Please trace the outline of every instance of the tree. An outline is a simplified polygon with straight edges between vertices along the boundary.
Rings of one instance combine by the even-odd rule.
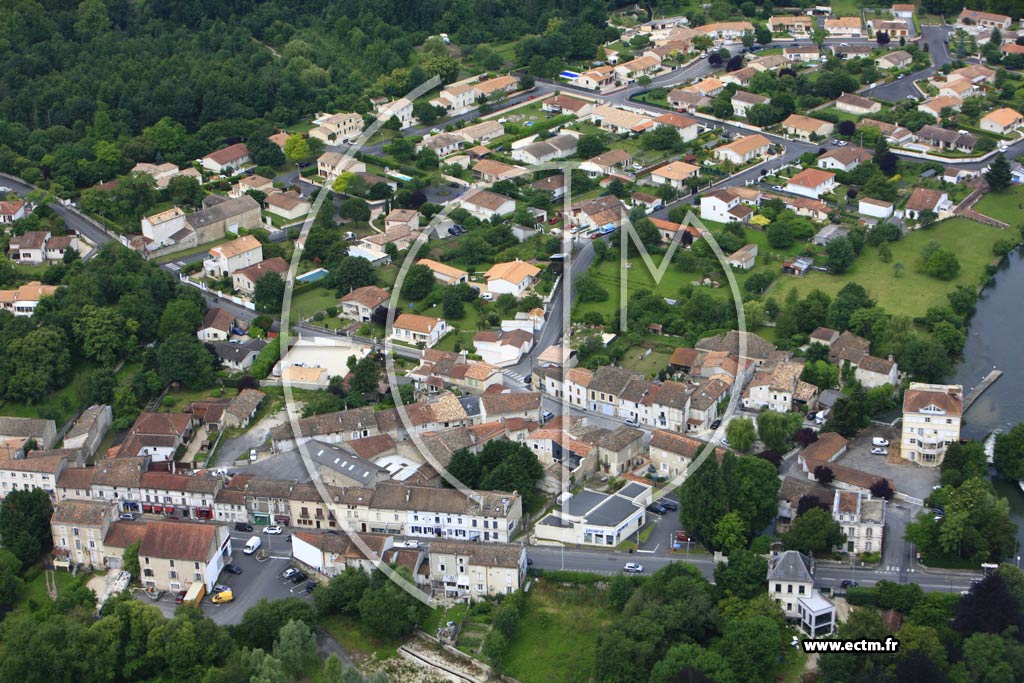
[[[833,470],[829,467],[824,465],[819,465],[814,469],[813,473],[816,480],[821,484],[826,486],[830,484],[835,478]]]
[[[750,618],[729,620],[724,626],[722,639],[717,644],[717,649],[727,660],[737,680],[753,682],[760,681],[765,683],[775,680],[775,673],[779,666],[779,650],[785,636],[783,627],[776,621],[766,616],[755,616]]]
[[[714,572],[715,585],[723,597],[733,595],[744,600],[750,600],[761,594],[764,588],[764,578],[767,573],[767,560],[747,550],[740,549],[728,555],[729,559],[728,563],[720,563],[716,565]]]
[[[214,377],[213,356],[192,332],[180,332],[167,338],[159,347],[157,354],[160,378],[166,383],[177,382],[190,389],[201,389],[210,385]]]
[[[945,280],[951,280],[956,278],[960,270],[960,264],[958,259],[954,253],[950,250],[941,247],[931,251],[927,256],[922,258],[922,270],[927,274],[938,279]]]
[[[757,417],[758,433],[761,441],[771,450],[782,452],[788,450],[792,443],[794,434],[802,426],[802,417],[797,413],[779,413],[771,411],[764,411]]]
[[[341,218],[356,222],[366,222],[370,220],[371,212],[369,205],[365,200],[357,197],[350,197],[343,201],[339,207],[339,215]]]
[[[329,283],[336,291],[337,296],[341,297],[360,287],[377,284],[377,274],[371,263],[367,259],[353,256],[345,256],[335,264],[331,264],[330,270]]]
[[[840,275],[846,272],[853,263],[856,256],[851,242],[848,237],[839,237],[829,242],[826,246],[827,261],[827,265],[830,271]]]
[[[350,387],[352,392],[360,396],[370,394],[377,395],[379,383],[380,368],[374,355],[370,354],[355,362],[353,356],[349,357],[351,364],[352,377],[350,381]]]
[[[664,658],[656,663],[651,672],[650,683],[702,683],[710,681],[717,683],[738,683],[741,679],[736,678],[732,672],[728,659],[716,651],[690,643],[681,643],[673,645]]]
[[[749,418],[735,418],[728,423],[726,430],[726,435],[730,446],[740,451],[749,451],[756,439],[756,431],[753,420]]]
[[[107,368],[113,366],[126,350],[128,330],[124,319],[116,308],[108,307],[99,307],[87,305],[73,322],[73,328],[77,339],[85,356],[93,359]]]
[[[370,578],[363,570],[353,567],[347,567],[343,572],[332,577],[326,586],[320,586],[313,594],[313,601],[317,614],[321,616],[326,616],[338,614],[357,615],[359,602],[370,585]]]
[[[1024,424],[1018,424],[1007,432],[997,434],[994,449],[994,465],[1000,476],[1010,480],[1019,480],[1024,479]],[[949,452],[947,449],[947,461]]]
[[[305,138],[300,134],[294,134],[288,137],[283,150],[285,156],[289,162],[295,163],[311,157],[311,152],[309,144]]]
[[[727,500],[724,483],[720,474],[718,464],[714,457],[708,457],[698,468],[687,477],[679,490],[679,515],[683,526],[698,540],[706,545],[710,545],[714,534],[716,523],[727,513]]]
[[[280,313],[285,292],[285,283],[278,273],[270,272],[258,279],[255,285],[253,295],[253,302],[257,311],[261,313]]]
[[[839,122],[837,129],[840,135],[846,136],[848,137],[854,135],[856,131],[856,126],[854,122],[846,119]]]
[[[772,42],[773,37],[770,29],[764,23],[755,23],[754,28],[755,36],[757,44],[766,45]]]
[[[6,392],[8,399],[33,403],[44,398],[54,389],[66,382],[71,368],[71,359],[66,336],[60,328],[49,326],[43,326],[32,331],[19,339],[12,340],[7,347],[8,376],[4,378],[0,377],[0,386],[6,381]]]
[[[36,561],[41,553],[49,548],[52,542],[49,521],[53,511],[48,492],[42,489],[22,490],[11,490],[0,505],[0,543],[20,561],[23,568],[27,567]]]
[[[999,153],[992,162],[988,171],[984,174],[989,187],[991,191],[1000,192],[1006,190],[1012,185],[1012,173],[1010,165],[1003,154]]]
[[[887,500],[891,500],[895,494],[888,480],[883,478],[876,481],[870,486],[870,492],[873,497],[880,498]]]
[[[23,580],[18,575],[22,565],[21,561],[9,550],[0,550],[0,607],[9,607],[16,602],[24,584]]]
[[[729,556],[745,547],[747,543],[746,534],[747,527],[740,513],[736,511],[732,511],[724,515],[716,524],[713,540],[714,547]]]
[[[390,580],[377,579],[377,586],[365,592],[359,604],[360,620],[366,628],[384,638],[395,639],[409,635],[425,618],[428,610],[424,604]],[[399,567],[395,570],[403,575],[408,582],[413,583],[405,567]]]
[[[793,521],[789,531],[782,535],[782,540],[787,549],[798,550],[809,554],[816,552],[822,553],[830,551],[834,547],[841,547],[846,541],[846,535],[842,533],[840,525],[832,517],[831,513],[817,506]]]
[[[457,320],[462,319],[465,315],[463,300],[453,288],[446,288],[442,297],[443,313],[444,318],[448,320]]]
[[[280,661],[285,673],[289,674],[293,680],[300,678],[303,674],[309,671],[317,660],[317,646],[315,633],[306,623],[300,620],[291,620],[279,629],[278,640],[274,644],[273,651],[274,657]]]
[[[240,623],[233,627],[232,634],[239,645],[271,651],[276,636],[284,625],[292,621],[301,621],[311,628],[316,628],[316,616],[311,604],[304,600],[293,598],[271,601],[261,598],[256,604],[245,612]]]
[[[416,264],[409,268],[406,273],[402,288],[402,292],[405,297],[412,301],[419,301],[427,297],[435,285],[436,281],[432,272],[427,266],[420,264]]]
[[[884,31],[876,32],[876,40],[878,45],[882,46],[886,45],[891,41],[890,37],[888,33]]]
[[[133,581],[139,582],[141,575],[138,553],[141,546],[141,541],[136,541],[125,548],[122,559],[124,568],[131,576]]]
[[[193,331],[199,328],[203,320],[203,313],[196,301],[189,298],[181,298],[170,301],[164,309],[159,321],[158,335],[160,339],[166,339],[174,334],[184,331]]]

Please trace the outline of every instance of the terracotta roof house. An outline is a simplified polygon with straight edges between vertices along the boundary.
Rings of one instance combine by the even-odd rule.
[[[381,308],[391,296],[387,291],[374,285],[370,285],[354,289],[339,299],[341,306],[340,316],[363,322],[369,321],[377,309]]]
[[[235,290],[251,296],[254,292],[256,283],[263,277],[271,273],[277,274],[282,280],[286,280],[289,265],[282,257],[273,257],[247,267],[232,272],[232,280]]]
[[[916,187],[911,194],[904,208],[905,214],[910,218],[915,219],[919,218],[922,212],[930,211],[937,216],[950,208],[951,204],[947,194],[940,190],[936,190],[920,187]]]
[[[793,114],[782,122],[782,126],[788,134],[803,140],[809,140],[812,135],[821,138],[827,137],[833,133],[834,125],[830,122],[801,115]]]
[[[393,339],[417,345],[422,344],[428,348],[436,344],[449,330],[447,322],[443,319],[408,313],[402,313],[395,319],[391,334]]]

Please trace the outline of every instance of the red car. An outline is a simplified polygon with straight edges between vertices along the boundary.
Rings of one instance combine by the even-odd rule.
[[[182,590],[175,593],[175,604],[182,604],[187,593],[187,591]]]

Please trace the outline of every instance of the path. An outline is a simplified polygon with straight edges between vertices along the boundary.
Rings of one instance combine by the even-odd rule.
[[[351,666],[356,667],[355,663],[347,652],[333,636],[322,628],[317,631],[317,647],[321,658],[325,658],[332,654],[337,656],[344,666]]]

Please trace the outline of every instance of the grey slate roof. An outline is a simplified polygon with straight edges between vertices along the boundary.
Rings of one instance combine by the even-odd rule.
[[[811,559],[798,551],[790,550],[784,552],[770,564],[767,579],[771,581],[795,581],[813,583],[813,577],[812,573],[813,565]]]

